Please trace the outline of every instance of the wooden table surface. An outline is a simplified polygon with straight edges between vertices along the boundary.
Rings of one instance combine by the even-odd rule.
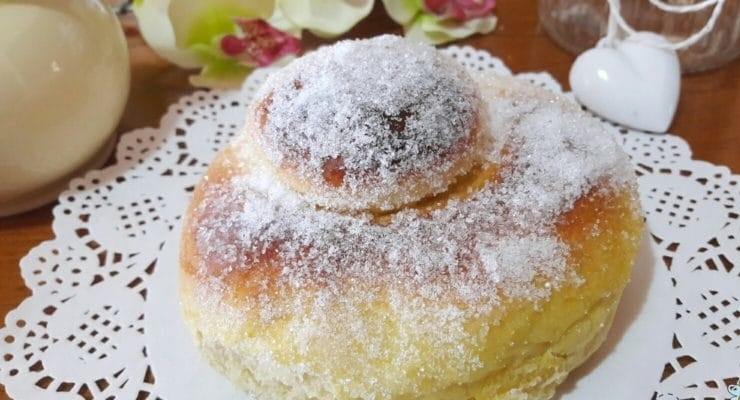
[[[720,69],[703,74],[684,76],[681,97],[676,118],[670,131],[688,141],[696,158],[730,167],[735,172],[740,172],[740,59]],[[501,58],[514,71],[548,71],[567,88],[567,74],[574,57],[554,45],[539,26],[535,0],[501,0],[498,6],[499,23],[495,31],[488,35],[474,37],[460,42],[488,51]],[[126,110],[118,129],[121,133],[145,126],[155,126],[168,105],[193,89],[187,83],[188,73],[170,65],[156,56],[143,42],[133,27],[127,30],[132,70],[131,93]],[[4,315],[19,304],[29,293],[21,279],[18,266],[20,259],[34,246],[53,237],[51,226],[53,204],[18,216],[0,219],[0,315]],[[400,33],[400,29],[387,17],[378,5],[371,15],[343,37],[365,37],[387,32]],[[312,48],[324,42],[308,36],[305,47]],[[2,389],[0,399],[9,398]]]

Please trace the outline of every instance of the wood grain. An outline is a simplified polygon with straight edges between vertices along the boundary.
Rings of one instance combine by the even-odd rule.
[[[684,77],[679,109],[671,131],[687,140],[694,152],[694,157],[730,167],[735,172],[740,171],[740,59],[718,70]],[[459,43],[484,49],[501,58],[514,71],[547,71],[567,87],[567,74],[574,57],[552,44],[538,24],[535,1],[505,0],[498,4],[499,25],[492,34],[470,38]],[[125,132],[139,127],[156,126],[168,105],[193,89],[187,83],[187,72],[172,66],[156,56],[143,42],[134,28],[127,28],[132,70],[132,87],[126,110],[117,132]],[[33,247],[45,240],[51,239],[52,204],[40,209],[17,216],[0,219],[0,315],[4,315],[19,304],[29,293],[20,277],[18,265],[21,258]],[[399,29],[386,15],[379,5],[374,12],[344,37],[365,37],[387,32],[401,33]],[[306,48],[312,48],[325,42],[317,38],[307,37]],[[3,389],[0,393],[0,399],[8,399]]]

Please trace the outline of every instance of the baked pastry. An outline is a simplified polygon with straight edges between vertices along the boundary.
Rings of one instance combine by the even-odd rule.
[[[246,143],[257,162],[290,189],[299,192],[308,201],[338,210],[391,210],[441,192],[469,170],[480,152],[485,120],[476,84],[460,65],[433,49],[386,37],[372,41],[345,42],[309,54],[272,75],[256,96],[248,115],[245,135]],[[391,55],[414,54],[413,59]]]
[[[472,77],[432,48],[390,35],[366,40],[344,41],[304,56],[270,78],[252,102],[244,134],[218,156],[195,191],[184,226],[181,256],[181,297],[184,316],[204,357],[218,370],[260,399],[378,399],[511,400],[551,398],[558,384],[603,342],[630,274],[642,228],[635,179],[626,155],[597,122],[569,101],[523,81],[486,74]]]

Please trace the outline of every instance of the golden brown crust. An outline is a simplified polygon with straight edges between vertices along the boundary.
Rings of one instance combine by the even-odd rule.
[[[225,301],[231,301],[235,307],[245,306],[243,300],[254,299],[266,293],[277,294],[276,289],[265,291],[265,287],[277,288],[283,266],[275,249],[280,243],[267,244],[267,251],[245,255],[250,262],[243,265],[228,268],[204,257],[195,241],[195,232],[202,219],[210,217],[201,210],[212,209],[201,206],[210,199],[205,195],[208,189],[241,174],[248,173],[248,167],[238,156],[238,145],[229,148],[216,158],[203,179],[196,188],[185,221],[183,233],[181,257],[182,271],[189,279],[203,286],[216,275],[231,290],[223,292]],[[592,233],[599,221],[607,221],[614,218],[635,218],[638,213],[632,191],[614,191],[602,186],[596,186],[576,202],[572,208],[557,218],[556,228],[559,238],[576,250],[584,234]],[[489,183],[500,183],[500,166],[487,163],[472,168],[471,172],[446,192],[409,205],[391,212],[374,212],[374,223],[384,226],[393,214],[408,209],[416,210],[421,218],[430,218],[432,211],[444,208],[449,200],[463,201]],[[315,290],[310,285],[303,289],[309,291]],[[445,279],[444,273],[436,279]],[[282,291],[280,295],[285,296],[286,292]]]

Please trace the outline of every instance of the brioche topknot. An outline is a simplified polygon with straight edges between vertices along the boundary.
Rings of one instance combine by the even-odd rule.
[[[462,67],[432,47],[390,35],[369,39],[345,41],[318,50],[295,61],[269,78],[258,94],[248,115],[247,133],[263,162],[271,166],[283,183],[319,205],[336,209],[393,209],[441,192],[469,170],[479,151],[482,107],[478,91],[472,79]]]

